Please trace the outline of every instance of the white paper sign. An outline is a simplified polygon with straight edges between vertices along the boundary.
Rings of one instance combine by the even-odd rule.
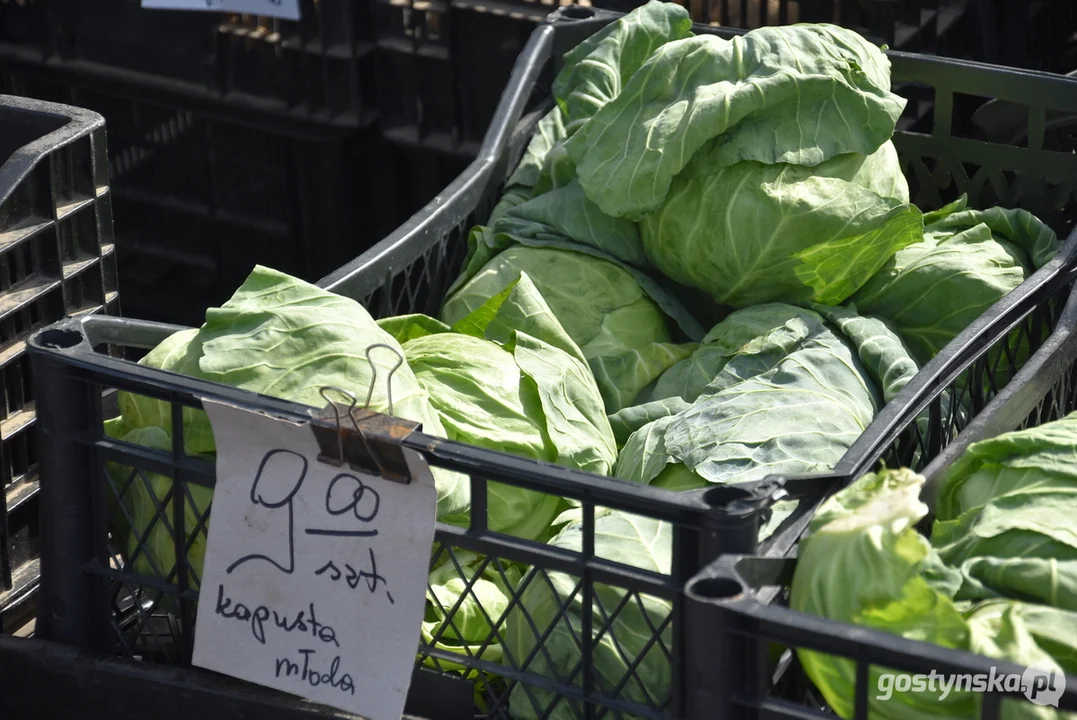
[[[402,714],[418,646],[436,511],[436,490],[427,464],[415,453],[405,450],[413,480],[407,485],[318,462],[319,447],[309,426],[295,424],[210,401],[204,402],[217,445],[217,473],[197,615],[193,659],[195,665],[330,705],[375,720],[399,720]]]
[[[142,0],[142,7],[148,9],[181,10],[195,10],[256,15],[292,20],[300,20],[299,0]]]

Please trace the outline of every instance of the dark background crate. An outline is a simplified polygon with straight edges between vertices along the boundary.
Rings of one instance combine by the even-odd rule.
[[[301,0],[301,21],[216,13],[142,10],[139,0],[103,0],[91,4],[76,0],[31,0],[27,3],[0,2],[0,62],[61,67],[106,81],[123,83],[155,95],[168,91],[199,111],[224,112],[249,120],[264,116],[285,123],[307,121],[356,130],[379,122],[387,136],[409,145],[419,144],[454,153],[474,154],[514,61],[534,25],[551,9],[483,8],[455,11],[444,0]]]
[[[513,65],[533,28],[563,0],[303,0],[299,22],[229,14],[142,10],[138,0],[28,0],[0,2],[0,60],[59,65],[138,86],[149,92],[170,88],[205,108],[312,121],[356,129],[377,121],[387,139],[465,156],[475,155]],[[1070,36],[1077,30],[1069,0],[681,0],[696,21],[740,28],[795,22],[833,22],[855,29],[892,48],[1066,72],[1077,67]],[[589,0],[592,6],[625,12],[642,4],[641,0]]]
[[[994,0],[985,5],[986,12],[978,13],[973,21],[979,24],[976,36],[980,43],[979,49],[982,61],[1065,74],[1077,70],[1077,4],[1068,0]]]
[[[694,616],[706,644],[719,650],[713,665],[724,670],[707,678],[712,692],[692,699],[698,703],[707,703],[716,716],[753,720],[760,717],[797,719],[832,717],[791,653],[791,648],[812,649],[855,660],[863,680],[857,682],[857,701],[867,707],[869,666],[920,674],[964,674],[996,672],[1021,674],[1025,668],[969,653],[950,650],[888,634],[791,611],[785,604],[796,561],[779,557],[725,556],[688,583],[689,605],[699,613]],[[922,497],[931,502],[934,486],[948,467],[958,460],[972,443],[1056,420],[1077,411],[1077,293],[1066,302],[1056,331],[1017,375],[968,426],[947,428],[959,431],[922,471],[928,482]],[[1077,711],[1077,678],[1068,677],[1060,707]],[[986,344],[953,371],[985,363],[994,345]],[[987,694],[981,718],[999,718],[999,694]],[[785,650],[783,658],[774,663],[771,643]],[[946,411],[935,398],[929,405],[934,415]],[[788,542],[779,555],[787,553],[796,546]],[[841,485],[852,481],[852,477],[834,478]],[[777,672],[785,674],[781,683],[772,682]],[[855,720],[867,720],[867,713],[857,712]],[[794,489],[798,481],[792,479],[786,485]],[[807,518],[798,527],[805,530]]]
[[[314,119],[346,127],[362,127],[372,122],[374,110],[374,64],[367,2],[350,0],[302,0],[302,20],[292,22],[223,13],[181,12],[141,9],[140,0],[100,0],[90,3],[73,0],[34,0],[0,4],[0,55],[38,63],[51,62],[97,71],[102,75],[134,83],[171,84],[206,102],[268,114]]]
[[[3,389],[3,405],[0,409],[0,632],[11,632],[33,613],[33,594],[37,585],[38,524],[37,511],[38,480],[35,451],[35,400],[26,342],[31,333],[67,315],[98,313],[118,314],[119,306],[104,121],[92,112],[0,95],[0,379]]]
[[[134,88],[89,80],[78,74],[58,76],[47,67],[5,70],[0,63],[0,89],[42,99],[67,102],[99,112],[108,120],[110,165],[120,279],[125,288],[125,314],[133,317],[200,325],[206,307],[225,301],[257,262],[313,281],[376,242],[423,204],[460,169],[449,159],[407,157],[408,150],[390,145],[374,129],[352,130],[319,128],[304,134],[190,110],[182,103],[139,98]]]

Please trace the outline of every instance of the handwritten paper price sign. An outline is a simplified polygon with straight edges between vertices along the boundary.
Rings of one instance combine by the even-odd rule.
[[[148,9],[183,10],[194,10],[224,12],[272,17],[290,20],[300,20],[299,0],[142,0],[142,7]]]
[[[429,468],[417,453],[402,449],[412,481],[397,482],[319,461],[319,445],[309,427],[207,400],[204,404],[217,444],[217,474],[197,616],[193,661],[195,665],[330,705],[375,720],[400,720],[416,656],[424,607],[428,563],[435,525],[436,492]]]

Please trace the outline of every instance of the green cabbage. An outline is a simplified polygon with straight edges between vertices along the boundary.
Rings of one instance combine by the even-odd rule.
[[[745,161],[707,173],[697,168],[709,160],[701,154],[676,178],[662,204],[641,222],[642,242],[646,254],[665,275],[682,284],[702,289],[717,302],[740,308],[773,301],[840,304],[877,272],[896,251],[922,239],[921,213],[908,203],[908,192],[893,145],[888,142],[872,155],[841,154],[813,167]]]
[[[672,626],[666,621],[673,610],[671,601],[642,594],[626,599],[626,589],[595,583],[592,616],[594,682],[597,691],[629,702],[660,707],[669,699],[671,676],[668,652],[672,647]],[[582,592],[575,590],[579,580],[565,573],[531,570],[520,583],[520,603],[511,611],[506,626],[505,651],[519,669],[544,676],[564,684],[580,686]],[[609,510],[596,513],[594,525],[594,556],[666,575],[671,571],[672,531],[669,523]],[[534,686],[518,683],[510,694],[510,715],[517,720],[559,720],[583,716],[583,705]],[[566,526],[550,545],[579,553],[583,548],[583,527],[580,519]],[[609,614],[622,607],[612,623]],[[659,634],[660,642],[651,642],[654,635]]]
[[[966,198],[962,198],[947,207],[925,216],[925,232],[922,240],[898,251],[851,299],[862,312],[887,319],[903,336],[919,362],[926,363],[960,332],[1054,256],[1059,246],[1056,234],[1026,211],[995,208],[985,211],[966,209]]]
[[[237,387],[317,407],[326,405],[320,390],[328,385],[350,391],[362,403],[371,389],[371,362],[377,367],[377,381],[371,391],[370,408],[387,413],[389,405],[388,374],[404,355],[399,343],[379,327],[359,304],[278,272],[258,266],[224,306],[208,309],[203,327],[174,333],[143,358],[140,364]],[[157,567],[166,578],[176,566],[169,525],[155,520],[156,507],[171,489],[171,479],[150,474],[145,483],[136,479],[123,498],[116,498],[133,514],[127,549],[138,573]],[[148,397],[121,391],[117,397],[122,416],[111,426],[112,432],[124,431],[123,440],[161,450],[171,450],[171,404]],[[404,363],[391,374],[392,402],[395,415],[420,422],[425,433],[445,437],[445,428],[411,369]],[[467,477],[435,468],[439,520],[466,525],[471,495]],[[186,408],[183,415],[184,448],[189,455],[212,457],[216,450],[208,417],[201,411]],[[200,575],[205,532],[192,540],[187,559],[193,572]],[[188,486],[196,507],[204,508],[213,493],[209,488]],[[114,479],[128,477],[132,469],[114,464],[109,467]],[[189,532],[193,526],[195,509],[185,502]],[[133,554],[138,537],[148,535],[139,555]],[[385,344],[397,352],[379,348],[367,352],[372,344]]]
[[[819,510],[799,548],[789,604],[793,609],[922,641],[1032,666],[1041,671],[1072,673],[1077,667],[1077,614],[1060,605],[1036,604],[1049,600],[1044,590],[1051,586],[1051,569],[1046,564],[1029,574],[1030,566],[1010,572],[985,572],[969,560],[983,551],[1016,561],[1038,556],[1037,546],[1056,529],[1067,508],[1045,514],[1035,488],[1052,486],[1052,471],[1060,462],[1047,460],[1046,476],[1038,471],[1038,461],[1051,457],[1054,447],[1035,448],[1031,430],[1023,441],[1012,443],[1005,436],[976,447],[947,473],[940,503],[946,518],[956,513],[964,524],[957,535],[944,518],[935,523],[930,541],[914,529],[929,509],[918,499],[925,479],[908,470],[887,470],[865,476],[827,501]],[[873,666],[870,670],[868,696],[872,718],[977,717],[982,696],[965,688],[934,686],[878,697],[887,688],[880,675],[894,671]],[[853,661],[801,649],[801,663],[832,709],[842,718],[852,718],[856,669]],[[1004,701],[1004,718],[1056,718],[1068,716],[1046,706]],[[1013,579],[987,592],[969,592],[971,581]],[[1075,438],[1072,423],[1067,430],[1070,456]],[[1061,489],[1064,477],[1055,476]],[[1048,435],[1063,429],[1048,428]],[[1009,492],[1014,480],[1018,491]]]
[[[889,140],[906,101],[890,92],[889,62],[884,54],[853,31],[827,25],[798,25],[785,27],[765,27],[728,41],[711,35],[674,40],[656,49],[615,98],[606,103],[564,143],[585,192],[607,215],[639,220],[662,205],[674,178],[692,161],[703,162],[711,173],[743,161],[813,167],[847,152],[868,156]]]
[[[562,326],[583,353],[598,383],[607,411],[613,412],[633,402],[637,394],[671,365],[689,354],[692,347],[675,342],[676,327],[664,308],[679,305],[656,286],[623,265],[576,246],[567,245],[532,247],[525,245],[513,245],[495,254],[443,304],[441,319],[452,325],[502,291],[524,272],[529,276]],[[686,312],[673,309],[674,313],[695,333],[697,328]]]
[[[1077,465],[1073,462],[1077,443],[1077,414],[1042,426],[1006,434],[973,445],[943,475],[931,540],[943,561],[959,570],[963,581],[955,596],[959,601],[1005,597],[1033,601],[1077,612],[1077,502]]]
[[[619,478],[677,490],[703,486],[708,482],[723,483],[744,482],[779,473],[801,473],[832,468],[871,421],[878,409],[913,377],[918,369],[899,337],[880,321],[858,316],[852,308],[818,307],[818,312],[774,303],[737,311],[713,328],[690,359],[673,366],[654,386],[650,401],[618,412],[610,419],[620,439],[629,431],[614,471]]]
[[[378,323],[402,342],[404,357],[440,417],[450,439],[601,474],[609,474],[616,457],[615,443],[595,381],[580,351],[566,334],[525,273],[518,280],[450,328],[426,316],[403,316]],[[488,526],[493,530],[531,539],[548,539],[554,518],[564,509],[562,498],[492,482],[488,487]]]
[[[605,104],[618,96],[634,74],[659,47],[671,41],[691,36],[691,20],[685,8],[674,3],[654,1],[646,4],[595,33],[564,55],[562,68],[554,82],[553,89],[559,108],[567,119],[570,131],[590,118]]]

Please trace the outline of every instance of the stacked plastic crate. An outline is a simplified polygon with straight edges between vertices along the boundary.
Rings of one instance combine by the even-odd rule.
[[[61,0],[34,0],[26,4],[0,4],[0,91],[88,108],[103,114],[108,124],[120,274],[127,291],[126,311],[133,316],[176,322],[195,322],[207,304],[224,300],[257,261],[313,280],[358,254],[429,200],[421,183],[429,174],[442,187],[465,165],[461,160],[390,145],[378,133],[376,76],[379,70],[366,3],[344,0],[303,3],[303,20],[295,22],[209,13],[144,10],[136,0],[106,0],[91,4]]]
[[[35,331],[66,316],[102,313],[118,314],[119,308],[104,124],[102,117],[87,111],[0,95],[0,380],[3,386],[3,404],[0,408],[0,632],[12,632],[23,626],[34,613],[34,596],[38,582],[38,483],[34,436],[35,404],[26,340]]]

